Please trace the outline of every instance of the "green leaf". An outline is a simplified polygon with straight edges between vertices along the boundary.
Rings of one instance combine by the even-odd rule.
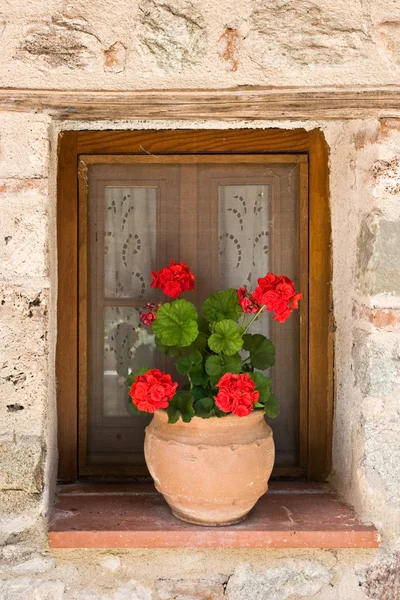
[[[155,336],[155,341],[157,350],[163,353],[168,356],[173,357],[179,355],[181,352],[180,348],[176,346],[167,346],[161,343],[161,341],[156,337]]]
[[[199,333],[197,337],[194,342],[184,349],[185,353],[187,351],[192,352],[197,351],[195,350],[202,351],[207,345],[207,341],[208,337],[205,333],[199,332]]]
[[[205,370],[211,377],[219,379],[223,374],[227,372],[236,373],[240,373],[242,365],[240,355],[237,353],[231,356],[227,356],[223,354],[216,355],[212,355],[207,358],[205,364]]]
[[[174,346],[183,347],[188,346],[198,338],[197,312],[193,304],[183,299],[179,299],[169,303],[165,303],[157,310],[157,319],[153,322],[152,327],[155,334],[159,339],[161,343],[167,346]]]
[[[198,365],[202,363],[202,356],[199,351],[195,351],[178,359],[176,363],[176,368],[178,372],[185,375],[187,374]]]
[[[184,391],[180,391],[173,397],[169,405],[167,410],[168,418],[168,423],[175,423],[179,420],[180,416],[184,422],[190,422],[194,415],[195,415],[195,411],[193,407],[193,398],[189,392]]]
[[[230,356],[238,352],[242,348],[243,342],[240,326],[235,321],[228,319],[217,322],[215,328],[215,332],[209,337],[208,344],[212,351],[218,353],[223,353]]]
[[[194,406],[196,414],[196,416],[203,418],[208,418],[214,415],[214,402],[211,398],[203,397],[196,402]]]
[[[271,341],[262,334],[245,334],[243,337],[243,348],[250,352],[250,359],[254,367],[261,370],[265,370],[273,366],[275,362],[275,348]]]
[[[234,288],[218,292],[210,296],[202,305],[201,310],[205,317],[212,323],[228,319],[235,321],[239,319],[242,313],[242,309],[238,302],[236,290]],[[157,313],[157,320],[158,318],[158,311]]]
[[[195,402],[200,399],[206,396],[207,393],[205,389],[201,386],[193,386],[192,390],[191,391],[192,396]]]
[[[203,316],[199,316],[198,319],[198,328],[200,332],[204,334],[208,337],[210,334],[210,327],[208,322]]]
[[[255,372],[250,374],[251,379],[254,381],[256,389],[260,393],[259,402],[265,405],[266,400],[267,401],[271,394],[270,389],[272,383],[271,379],[258,372]]]
[[[134,382],[135,382],[135,378],[138,376],[143,375],[146,373],[151,369],[148,367],[144,366],[129,374],[126,380],[128,386],[131,387]]]
[[[278,400],[275,395],[271,392],[268,399],[265,403],[265,411],[268,417],[272,418],[276,418],[279,414],[279,407]]]

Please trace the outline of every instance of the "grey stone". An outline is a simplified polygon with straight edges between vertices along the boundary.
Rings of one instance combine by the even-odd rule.
[[[222,600],[225,594],[224,585],[226,578],[222,576],[216,578],[183,580],[157,580],[155,588],[160,600],[190,600]]]
[[[0,489],[4,490],[25,491],[29,493],[36,493],[41,491],[43,487],[43,473],[44,453],[42,440],[38,437],[33,437],[23,436],[14,441],[8,442],[0,442]]]
[[[33,527],[37,521],[40,515],[40,503],[41,499],[39,494],[35,495],[20,491],[2,491],[0,494],[0,533],[9,534],[17,534],[25,531]]]
[[[382,397],[392,393],[400,384],[400,362],[396,342],[398,338],[389,339],[389,343],[384,343],[380,338],[376,339],[373,335],[361,330],[355,330],[353,336],[353,348],[352,355],[355,381],[364,396],[368,395]]]
[[[318,3],[307,0],[299,0],[295,2],[284,0],[255,0],[253,12],[251,16],[252,27],[263,39],[258,46],[264,48],[264,52],[259,52],[259,56],[254,56],[254,61],[263,64],[267,63],[271,51],[282,57],[292,60],[301,65],[338,65],[367,56],[372,49],[373,43],[371,36],[366,32],[362,14],[354,4],[337,1],[334,6],[328,3]]]
[[[139,11],[140,19],[140,40],[149,53],[153,55],[158,65],[166,71],[178,72],[186,65],[194,64],[201,60],[206,45],[206,25],[202,14],[195,4],[187,0],[176,0],[169,2],[162,0],[146,0],[141,3]]]
[[[52,569],[55,565],[55,559],[48,557],[44,557],[39,555],[31,558],[17,565],[12,570],[19,574],[36,573],[41,573],[46,572]]]
[[[110,592],[105,594],[101,592],[97,592],[93,590],[86,589],[77,591],[73,596],[73,600],[152,600],[153,596],[151,590],[145,587],[133,580],[120,586],[114,592]]]
[[[367,420],[364,425],[365,437],[365,448],[364,452],[363,465],[368,483],[375,490],[385,495],[387,504],[400,511],[400,497],[399,493],[400,471],[400,419],[395,415],[383,418]]]
[[[1,600],[63,600],[65,587],[64,583],[58,580],[42,580],[23,578],[22,579],[6,580],[0,582],[0,596]]]
[[[395,553],[383,556],[379,555],[376,561],[366,569],[360,583],[363,590],[367,597],[373,600],[398,600],[400,591],[400,553]]]
[[[274,600],[286,600],[290,598],[310,598],[332,579],[331,573],[320,563],[316,561],[297,559],[282,559],[276,566],[257,573],[248,566],[241,566],[237,568],[227,584],[226,593],[227,600]]]
[[[357,262],[357,275],[359,287],[364,293],[371,294],[387,293],[396,295],[400,293],[400,222],[394,221],[379,220],[378,215],[369,215],[362,224],[358,239]]]
[[[118,571],[121,567],[121,559],[117,556],[112,555],[108,555],[103,557],[102,557],[99,564],[104,568],[112,572],[114,572]]]
[[[70,69],[82,69],[92,61],[98,51],[99,41],[88,29],[87,23],[82,19],[69,19],[57,14],[52,16],[50,22],[35,23],[30,26],[25,37],[16,54],[16,58],[25,61],[33,61],[47,67],[54,68],[65,66]]]

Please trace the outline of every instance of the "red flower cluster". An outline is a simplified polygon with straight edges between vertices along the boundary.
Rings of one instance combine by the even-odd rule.
[[[150,285],[153,288],[161,289],[167,296],[174,298],[178,298],[181,293],[194,289],[194,275],[191,273],[188,265],[182,262],[178,263],[172,260],[169,267],[166,267],[157,272],[151,271],[153,279]]]
[[[153,369],[142,375],[136,376],[135,380],[128,394],[132,397],[132,402],[139,410],[152,413],[159,409],[168,407],[169,402],[175,394],[178,384],[173,382],[170,375],[163,372],[157,369]]]
[[[253,294],[255,301],[260,305],[265,305],[268,311],[275,312],[273,319],[281,323],[286,320],[294,309],[298,308],[298,303],[302,296],[294,290],[294,283],[288,278],[284,276],[277,276],[272,273],[268,273],[265,277],[258,279],[258,285]]]
[[[227,373],[222,376],[217,385],[219,392],[214,398],[218,407],[223,411],[228,413],[232,413],[238,416],[247,416],[253,411],[254,405],[259,399],[259,392],[255,390],[255,383],[250,377],[248,373],[242,374],[237,374]]]
[[[260,309],[260,305],[256,301],[252,294],[248,291],[246,287],[242,287],[236,290],[238,298],[239,303],[242,308],[243,312],[248,313],[256,313]]]
[[[142,323],[146,326],[151,326],[153,322],[156,318],[156,313],[158,309],[161,305],[162,303],[157,304],[157,305],[153,303],[147,303],[146,306],[146,311],[148,312],[144,312],[140,314],[140,319]]]

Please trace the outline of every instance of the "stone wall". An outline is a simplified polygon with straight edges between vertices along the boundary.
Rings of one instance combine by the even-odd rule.
[[[0,355],[0,598],[6,600],[187,600],[191,599],[282,600],[297,598],[394,600],[399,598],[400,476],[400,258],[400,120],[392,119],[334,122],[143,122],[111,123],[59,122],[43,114],[1,113],[0,118],[0,316],[3,343]],[[57,284],[56,277],[55,207],[56,139],[62,129],[223,127],[321,127],[330,147],[330,173],[335,334],[335,413],[332,481],[365,520],[374,523],[384,538],[381,551],[174,550],[88,551],[48,551],[45,526],[52,504],[56,473],[56,423],[54,365]],[[400,6],[397,2],[324,0],[202,1],[119,1],[82,3],[59,0],[15,1],[0,7],[0,85],[7,87],[126,89],[252,85],[380,85],[397,82],[400,68]]]

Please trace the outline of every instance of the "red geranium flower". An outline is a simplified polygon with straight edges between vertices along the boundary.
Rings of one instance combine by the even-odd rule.
[[[248,373],[242,374],[237,374],[227,373],[222,376],[217,385],[219,389],[218,395],[214,397],[216,404],[222,411],[240,416],[247,416],[253,411],[254,405],[259,400],[259,392],[255,390],[255,383],[250,377]]]
[[[279,322],[283,322],[289,317],[293,310],[298,308],[298,302],[303,296],[295,291],[294,284],[290,279],[284,276],[277,276],[272,273],[269,273],[263,278],[258,279],[258,285],[254,292],[253,296],[260,305],[265,305],[268,311],[275,313],[273,319]]]
[[[243,312],[248,313],[256,313],[260,308],[260,306],[257,302],[252,294],[248,291],[246,287],[242,287],[236,290],[238,298],[239,303],[242,308]]]
[[[191,273],[188,265],[182,262],[178,263],[172,260],[169,267],[166,267],[157,272],[151,271],[153,279],[150,285],[153,288],[160,289],[168,296],[174,298],[178,298],[182,292],[192,290],[194,289],[194,275]]]
[[[163,372],[157,369],[153,369],[142,375],[136,376],[135,380],[128,394],[132,397],[132,402],[139,410],[152,413],[159,409],[168,407],[169,402],[175,394],[178,384],[173,382],[170,375]]]
[[[140,314],[140,319],[142,323],[146,326],[151,326],[153,322],[156,318],[156,313],[158,309],[161,305],[162,303],[157,304],[157,305],[153,303],[148,303],[147,302],[146,307],[147,312],[144,312]]]

